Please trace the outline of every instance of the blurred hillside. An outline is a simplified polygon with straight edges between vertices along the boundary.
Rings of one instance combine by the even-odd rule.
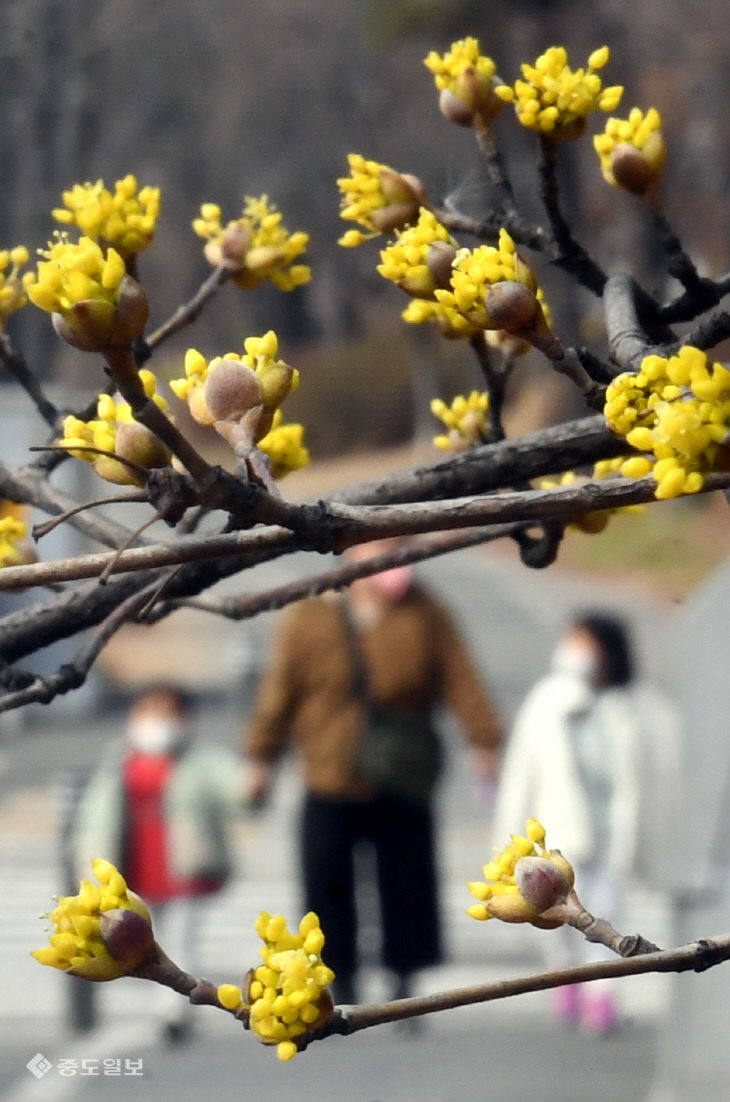
[[[103,177],[108,183],[129,172],[163,190],[163,211],[155,246],[142,258],[141,275],[151,291],[153,326],[190,295],[208,271],[190,225],[202,200],[220,202],[226,219],[239,213],[243,194],[268,193],[283,211],[286,225],[311,232],[312,285],[289,295],[265,287],[252,296],[227,287],[193,330],[179,335],[164,355],[177,357],[191,342],[210,355],[239,346],[243,336],[274,326],[286,343],[287,357],[305,369],[298,401],[314,447],[321,455],[402,440],[421,425],[427,398],[439,387],[467,389],[476,380],[464,348],[443,348],[423,334],[404,333],[398,317],[403,301],[373,271],[378,245],[345,251],[334,244],[341,230],[335,178],[345,172],[346,156],[352,149],[421,176],[435,201],[450,195],[475,216],[488,207],[470,134],[446,122],[437,111],[432,79],[421,62],[430,48],[446,49],[454,38],[475,33],[508,80],[547,46],[564,42],[575,66],[604,41],[613,50],[606,80],[626,84],[624,107],[657,105],[662,111],[670,154],[666,185],[667,212],[703,269],[716,276],[725,268],[730,213],[726,186],[730,141],[723,105],[728,89],[726,11],[716,0],[696,0],[690,12],[679,0],[647,0],[636,6],[617,0],[271,0],[264,5],[230,0],[129,0],[111,5],[92,0],[5,0],[0,55],[4,91],[0,149],[0,242],[44,245],[53,227],[48,213],[71,183]],[[566,151],[564,177],[567,210],[603,265],[631,267],[653,286],[659,278],[649,227],[628,198],[603,185],[589,141]],[[13,337],[34,365],[78,388],[90,376],[88,359],[61,348],[45,318],[13,318]],[[600,335],[599,311],[590,299],[547,272],[548,296],[559,331],[572,343]],[[506,110],[497,124],[524,206],[534,209],[531,184],[532,143]],[[550,376],[550,395],[530,408],[530,421],[554,418],[569,392]]]

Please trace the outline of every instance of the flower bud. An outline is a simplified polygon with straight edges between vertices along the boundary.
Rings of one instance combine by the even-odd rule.
[[[660,131],[653,131],[640,150],[630,143],[618,144],[611,153],[610,170],[616,185],[636,195],[643,195],[652,183],[661,176],[666,157],[666,148]]]
[[[374,227],[381,233],[389,234],[403,228],[416,219],[419,207],[417,203],[413,201],[396,203],[372,211],[370,218]]]
[[[429,244],[426,260],[427,266],[436,287],[449,288],[453,264],[456,257],[456,248],[448,242],[437,240]]]
[[[147,321],[149,306],[144,288],[130,276],[125,275],[120,284],[119,298],[116,304],[101,298],[84,299],[75,303],[63,314],[53,312],[52,321],[56,332],[71,345],[83,351],[103,351],[106,347],[128,347],[143,331]]]
[[[556,904],[564,901],[571,888],[571,884],[563,869],[546,857],[533,856],[520,858],[515,865],[515,879],[521,894],[528,904],[532,906],[539,915]]]
[[[115,447],[115,453],[120,457],[131,461],[147,469],[163,467],[169,465],[171,455],[170,451],[157,436],[143,425],[136,421],[125,422],[121,421],[117,424]]]
[[[239,360],[223,359],[210,371],[204,387],[204,400],[212,421],[238,421],[252,408],[262,403],[262,390],[260,381],[253,369]]]
[[[123,969],[123,973],[127,974],[139,965],[153,950],[155,943],[150,921],[136,911],[124,908],[119,908],[104,912],[100,915],[99,922],[101,935],[107,950],[112,959]]]
[[[514,281],[501,281],[490,286],[485,297],[485,306],[493,327],[512,333],[519,332],[529,328],[533,322],[540,306],[533,291],[522,283]]]

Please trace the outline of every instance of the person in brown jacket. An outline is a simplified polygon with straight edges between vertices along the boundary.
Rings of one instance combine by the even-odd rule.
[[[441,960],[432,802],[429,791],[402,793],[400,785],[382,787],[364,775],[361,749],[377,708],[408,719],[411,727],[424,732],[424,753],[433,756],[431,713],[441,703],[455,712],[474,751],[475,766],[482,775],[494,778],[501,734],[495,713],[447,611],[412,580],[410,567],[399,567],[355,582],[347,595],[331,594],[301,602],[290,610],[281,629],[270,667],[263,675],[243,745],[250,762],[250,796],[262,803],[268,794],[274,763],[289,745],[299,754],[304,772],[305,793],[299,837],[305,908],[317,912],[327,939],[326,960],[336,973],[334,996],[339,1003],[355,1002],[355,976],[357,968],[357,918],[355,910],[355,852],[363,842],[373,850],[382,930],[382,963],[396,975],[395,998],[409,994],[411,973]],[[350,559],[368,557],[385,549],[381,541],[350,551]]]

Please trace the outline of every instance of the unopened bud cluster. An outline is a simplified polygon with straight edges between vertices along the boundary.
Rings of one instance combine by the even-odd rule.
[[[720,447],[730,439],[730,371],[720,363],[708,364],[705,352],[692,346],[683,346],[676,355],[666,358],[656,355],[645,357],[638,373],[623,373],[613,380],[606,392],[604,414],[611,430],[626,438],[627,443],[642,453],[623,461],[619,470],[626,476],[634,478],[652,474],[657,484],[655,498],[664,499],[697,492],[702,488],[705,476],[715,465]]]
[[[486,880],[473,882],[468,885],[470,893],[480,902],[468,908],[467,913],[476,920],[486,920],[494,917],[509,923],[529,923],[541,928],[554,928],[566,922],[566,915],[560,913],[560,905],[564,903],[572,889],[574,875],[572,867],[558,850],[547,850],[545,843],[545,829],[539,821],[533,818],[527,821],[525,836],[513,835],[511,841],[499,855],[482,868]]]
[[[250,1026],[264,1044],[277,1045],[277,1054],[282,1061],[290,1059],[298,1052],[296,1040],[309,1030],[322,1026],[331,1017],[334,1007],[328,988],[334,978],[334,972],[323,963],[321,955],[325,940],[317,915],[311,911],[303,917],[296,933],[289,932],[284,916],[262,912],[256,923],[256,931],[264,942],[261,952],[263,962],[249,974],[247,990],[243,991],[235,985],[225,984],[218,988],[218,1000],[228,1009],[235,1010],[248,1006]]]

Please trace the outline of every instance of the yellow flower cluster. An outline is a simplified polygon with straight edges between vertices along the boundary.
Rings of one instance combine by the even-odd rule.
[[[26,539],[27,532],[27,525],[24,520],[25,507],[3,499],[0,503],[0,567],[19,565],[33,560],[29,557],[28,549],[17,545]]]
[[[50,945],[30,954],[41,963],[92,980],[112,980],[126,974],[138,964],[152,943],[150,914],[143,900],[128,888],[125,879],[109,861],[98,858],[91,864],[99,884],[83,879],[77,896],[61,897],[49,917],[53,923],[54,931],[49,937]],[[136,923],[135,937],[125,937],[124,951],[113,956],[107,943],[117,915],[109,912],[131,911],[143,921]]]
[[[106,304],[112,312],[119,300],[120,286],[126,272],[124,260],[114,248],[109,248],[106,254],[99,245],[88,236],[84,236],[76,243],[71,242],[65,234],[58,233],[55,240],[49,243],[47,250],[40,250],[40,254],[44,259],[38,263],[37,281],[28,288],[28,296],[35,305],[48,312],[66,315],[72,307],[83,301],[95,300]]]
[[[354,247],[373,237],[402,228],[416,220],[420,206],[425,202],[426,198],[422,183],[412,175],[399,173],[388,166],[351,152],[347,157],[351,176],[338,178],[337,183],[341,193],[340,218],[362,225],[369,232],[365,234],[355,229],[348,230],[338,241],[341,246]]]
[[[429,209],[421,208],[417,223],[397,233],[396,241],[381,251],[381,263],[376,267],[379,274],[395,283],[407,293],[415,297],[431,299],[437,286],[448,286],[452,263],[456,255],[456,243],[447,230]]]
[[[300,373],[278,358],[278,339],[274,331],[270,330],[261,337],[249,337],[244,340],[244,354],[228,353],[222,357],[215,357],[209,363],[197,349],[189,349],[185,356],[185,378],[170,381],[170,386],[176,396],[187,402],[192,416],[200,424],[211,425],[220,420],[236,420],[257,406],[262,412],[257,429],[257,438],[264,437],[272,427],[275,411],[288,394],[298,387]],[[236,372],[235,365],[242,365],[249,370]],[[225,370],[234,364],[234,372],[232,377]],[[212,393],[212,388],[219,391],[216,402]],[[215,386],[224,380],[225,386]]]
[[[432,50],[423,62],[433,74],[436,86],[441,93],[440,106],[442,113],[455,122],[465,125],[472,125],[477,114],[484,125],[504,108],[504,101],[496,91],[502,84],[496,77],[496,67],[494,61],[481,53],[478,40],[471,36],[452,43],[450,50],[442,55]]]
[[[135,175],[129,174],[116,182],[114,193],[105,187],[102,179],[94,183],[76,184],[69,190],[63,192],[64,207],[53,210],[53,218],[66,225],[75,225],[86,237],[101,240],[108,246],[112,246],[126,259],[146,248],[152,241],[160,208],[160,188],[147,186],[138,191],[138,183]]]
[[[486,880],[472,882],[468,886],[470,892],[479,902],[466,910],[469,915],[478,920],[486,920],[493,917],[509,922],[529,922],[538,926],[551,927],[562,924],[562,920],[558,921],[540,918],[541,914],[563,899],[572,886],[574,878],[572,866],[558,850],[547,850],[545,843],[546,830],[537,819],[532,818],[526,823],[526,836],[512,835],[511,841],[500,854],[482,868]],[[538,871],[543,882],[536,893],[531,893],[532,903],[525,897],[518,882],[525,869],[530,872],[523,859],[540,859]]]
[[[11,249],[0,249],[0,330],[4,329],[10,314],[26,305],[28,301],[27,287],[35,281],[35,273],[27,272],[21,278],[19,269],[29,261],[29,250],[24,246],[17,246]]]
[[[290,1060],[298,1052],[296,1039],[313,1027],[323,1024],[331,1016],[333,1005],[327,988],[334,978],[334,972],[323,963],[321,955],[325,939],[316,914],[311,911],[300,920],[297,933],[289,933],[284,916],[262,912],[256,923],[256,932],[265,941],[261,951],[263,963],[252,971],[247,997],[250,1007],[250,1026],[264,1044],[277,1044],[277,1054],[281,1060]],[[218,987],[218,997],[222,1006],[234,1011],[247,1005],[240,988],[230,983]]]
[[[684,346],[670,359],[653,354],[645,358],[638,373],[624,373],[611,382],[607,390],[604,414],[611,430],[625,438],[631,446],[647,454],[622,461],[621,472],[628,477],[642,477],[651,473],[657,483],[655,498],[664,499],[697,492],[703,487],[705,474],[713,468],[719,446],[730,431],[730,371],[719,362],[708,366],[706,353],[692,346]]]
[[[660,178],[666,159],[666,149],[661,130],[661,115],[654,107],[645,112],[634,106],[626,119],[612,117],[608,119],[603,133],[594,136],[593,143],[600,160],[602,173],[607,182],[613,186],[625,189],[641,195],[652,182]]]
[[[276,479],[282,478],[287,474],[307,466],[311,460],[309,450],[304,444],[304,426],[299,423],[282,423],[283,416],[280,408],[275,411],[271,429],[265,436],[258,440],[257,447],[268,456],[272,475]]]
[[[63,425],[63,436],[59,443],[74,456],[91,464],[99,476],[110,482],[121,485],[143,485],[144,479],[140,473],[119,459],[126,459],[146,469],[167,466],[172,455],[157,437],[134,419],[129,404],[116,402],[109,394],[100,394],[97,403],[97,419],[86,422],[72,415],[65,417]],[[146,394],[163,412],[169,408],[164,398],[156,392],[156,379],[153,373],[145,368],[138,372]],[[101,455],[80,449],[91,446],[111,454]]]
[[[566,139],[579,137],[584,132],[586,115],[597,108],[606,111],[616,110],[621,98],[624,87],[612,86],[604,89],[598,72],[609,60],[609,49],[605,46],[596,50],[590,55],[586,69],[580,68],[574,71],[569,67],[567,51],[560,46],[550,48],[536,60],[534,65],[525,64],[521,66],[524,79],[516,81],[513,88],[502,86],[496,91],[505,101],[514,102],[517,116],[521,124],[531,130]]]
[[[473,327],[484,329],[514,329],[500,317],[498,323],[491,317],[485,300],[490,288],[502,283],[515,283],[523,285],[533,294],[536,303],[531,300],[528,308],[535,312],[538,306],[542,308],[543,296],[529,267],[517,254],[515,244],[507,231],[503,229],[499,232],[498,246],[483,245],[471,250],[464,249],[458,252],[452,268],[449,289],[436,288],[433,295],[440,305],[462,314]],[[519,311],[514,330],[522,329],[522,302]]]
[[[440,399],[433,399],[430,407],[433,414],[442,421],[447,430],[446,434],[437,435],[434,439],[435,446],[448,451],[463,451],[472,445],[483,441],[489,430],[487,414],[489,408],[489,397],[487,393],[474,390],[468,396],[458,395],[454,398],[450,406]]]
[[[312,279],[309,265],[293,263],[306,249],[310,235],[301,231],[290,233],[282,223],[282,214],[265,194],[259,198],[245,197],[242,213],[238,219],[223,225],[221,208],[215,203],[202,203],[200,217],[194,219],[192,225],[196,234],[207,241],[205,252],[206,259],[215,267],[222,266],[231,270],[233,283],[244,289],[254,289],[267,279],[283,291],[290,291]]]

